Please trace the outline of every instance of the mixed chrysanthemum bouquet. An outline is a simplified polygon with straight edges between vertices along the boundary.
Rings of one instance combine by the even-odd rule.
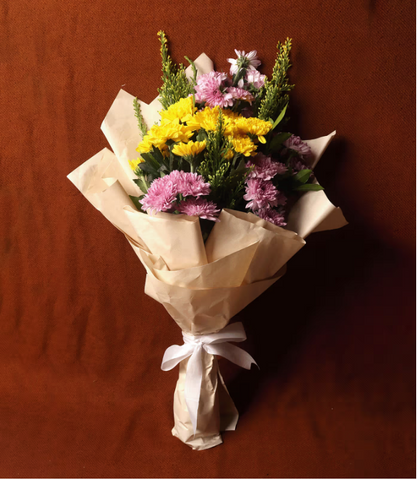
[[[231,63],[230,74],[214,71],[197,76],[197,69],[190,59],[193,74],[189,82],[183,66],[174,65],[168,53],[165,34],[160,32],[164,84],[159,91],[163,109],[160,113],[160,122],[148,130],[136,98],[134,105],[143,139],[136,150],[142,155],[129,163],[137,176],[136,182],[144,194],[134,201],[140,209],[150,213],[165,212],[197,216],[201,219],[216,221],[221,210],[225,208],[248,211],[278,226],[284,227],[292,199],[307,191],[317,191],[323,188],[314,181],[312,170],[305,163],[311,155],[311,148],[298,137],[284,130],[285,115],[289,99],[288,92],[294,87],[288,83],[287,71],[290,66],[289,55],[292,43],[288,38],[284,44],[278,44],[278,53],[270,80],[256,69],[260,66],[256,50],[247,53],[236,50],[237,59],[227,59]],[[210,227],[202,221],[205,238]]]
[[[312,232],[338,228],[346,224],[342,212],[332,205],[314,176],[313,169],[335,133],[313,140],[305,141],[285,130],[288,93],[293,87],[287,79],[291,41],[279,43],[276,60],[270,80],[256,69],[261,65],[255,50],[247,54],[236,50],[237,59],[230,59],[230,74],[215,71],[209,58],[203,53],[187,68],[175,65],[169,55],[165,34],[160,32],[163,80],[158,97],[149,105],[121,90],[102,124],[102,129],[114,152],[104,149],[67,176],[90,202],[124,234],[146,270],[145,292],[163,305],[182,330],[184,344],[169,346],[164,355],[161,369],[168,370],[179,364],[179,376],[174,395],[174,435],[194,449],[203,450],[222,443],[220,431],[236,429],[238,414],[218,369],[217,356],[221,356],[249,370],[254,360],[247,352],[228,342],[240,342],[246,339],[242,323],[229,323],[230,319],[285,274],[287,261],[305,244],[304,238]]]

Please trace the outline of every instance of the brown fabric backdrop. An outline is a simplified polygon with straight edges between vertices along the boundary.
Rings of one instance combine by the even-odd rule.
[[[415,6],[413,1],[332,0],[175,2],[123,0],[4,0],[0,2],[1,198],[0,449],[0,477],[415,477],[415,376],[414,263],[415,89]],[[181,332],[161,306],[143,294],[144,271],[125,239],[65,178],[68,173],[107,145],[99,127],[120,87],[149,102],[160,84],[158,29],[167,31],[175,61],[205,52],[225,71],[234,48],[259,51],[265,73],[271,73],[277,40],[293,37],[291,80],[296,84],[291,103],[292,128],[304,138],[315,138],[337,129],[338,134],[316,171],[331,200],[342,207],[351,225],[341,230],[311,236],[306,247],[290,261],[288,274],[236,318],[246,325],[249,339],[244,346],[257,360],[262,370],[242,371],[222,360],[221,367],[241,415],[237,431],[224,434],[224,445],[205,452],[194,452],[171,436],[172,400],[178,370],[164,373],[159,369],[165,347],[181,341]]]

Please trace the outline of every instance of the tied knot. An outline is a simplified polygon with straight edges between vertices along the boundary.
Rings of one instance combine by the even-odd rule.
[[[242,323],[238,322],[228,326],[216,333],[195,336],[190,334],[183,333],[184,344],[181,346],[173,345],[166,350],[162,362],[161,369],[165,371],[171,370],[183,360],[189,358],[186,373],[184,394],[185,400],[192,425],[195,433],[197,428],[197,418],[203,374],[203,350],[212,355],[219,355],[240,366],[246,369],[250,369],[252,363],[257,365],[253,358],[246,352],[242,349],[227,342],[241,342],[247,339]]]
[[[196,336],[189,334],[187,334],[183,332],[183,338],[184,344],[198,346],[204,345],[204,340],[203,336]]]

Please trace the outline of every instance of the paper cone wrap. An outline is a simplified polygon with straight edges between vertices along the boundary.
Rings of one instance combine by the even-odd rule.
[[[251,213],[245,213],[224,209],[204,246],[198,218],[162,213],[152,216],[138,211],[128,196],[140,196],[140,190],[133,181],[134,175],[127,161],[137,157],[136,148],[141,138],[133,108],[133,97],[121,89],[101,126],[114,152],[104,149],[67,176],[87,199],[114,225],[124,234],[147,271],[145,293],[161,303],[185,334],[197,339],[201,336],[222,332],[233,316],[260,295],[285,273],[287,261],[305,244],[304,237],[315,231],[337,228],[347,224],[341,211],[332,205],[323,191],[306,193],[296,202],[289,216],[288,228],[284,229],[263,220]],[[183,359],[180,364],[178,380],[174,396],[174,414],[175,424],[172,434],[194,449],[200,450],[212,447],[221,443],[220,431],[236,428],[238,414],[221,377],[215,355],[202,350],[202,378],[198,401],[197,424],[192,426],[184,393],[189,358]],[[312,149],[311,166],[315,165],[336,132],[308,142]],[[140,101],[145,120],[149,127],[159,118],[160,102],[156,99],[148,105]],[[195,62],[200,75],[214,69],[211,60],[203,53]]]

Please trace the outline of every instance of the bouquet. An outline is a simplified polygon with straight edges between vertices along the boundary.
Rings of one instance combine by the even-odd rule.
[[[87,199],[123,233],[146,269],[145,293],[161,303],[182,330],[184,344],[169,347],[163,356],[162,369],[169,370],[179,364],[179,376],[174,395],[174,426],[172,434],[197,451],[210,448],[222,442],[220,431],[236,429],[238,414],[218,369],[217,356],[222,356],[248,370],[255,361],[249,354],[231,343],[246,340],[243,324],[228,321],[280,278],[286,272],[286,262],[306,244],[304,238],[312,232],[337,228],[347,224],[341,210],[332,205],[312,172],[335,133],[313,140],[305,141],[285,129],[291,86],[287,74],[290,64],[291,40],[278,44],[276,61],[270,78],[259,72],[260,61],[255,50],[248,53],[236,50],[236,58],[230,59],[230,73],[215,71],[211,60],[203,53],[187,67],[175,64],[170,57],[165,34],[160,31],[163,81],[157,98],[148,105],[121,89],[102,124],[102,129],[113,150],[104,149],[67,176]]]

